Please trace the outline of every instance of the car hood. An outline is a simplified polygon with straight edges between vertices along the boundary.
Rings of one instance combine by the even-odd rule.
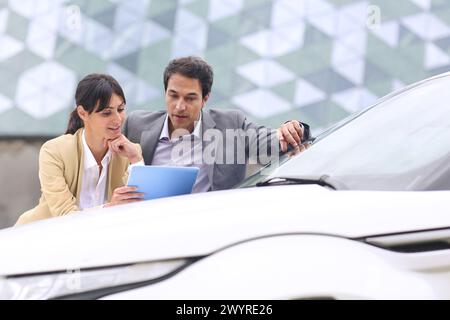
[[[0,275],[24,274],[66,270],[206,255],[235,243],[255,238],[280,234],[301,233],[323,234],[353,238],[439,228],[450,226],[450,199],[448,191],[432,192],[333,191],[314,185],[292,185],[288,186],[265,187],[223,191],[161,199],[97,210],[92,210],[37,222],[0,231]]]

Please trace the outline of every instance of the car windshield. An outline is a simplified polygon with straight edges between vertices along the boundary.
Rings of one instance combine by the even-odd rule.
[[[253,186],[264,181],[280,177],[286,178],[320,177],[327,176],[342,183],[345,189],[360,190],[450,190],[450,74],[427,80],[381,100],[377,105],[353,117],[343,125],[339,125],[319,136],[309,149],[292,158],[285,156],[281,157],[279,163],[263,169],[243,182],[239,187]]]

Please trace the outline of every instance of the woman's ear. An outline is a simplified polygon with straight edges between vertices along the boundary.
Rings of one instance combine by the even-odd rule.
[[[88,116],[88,112],[80,105],[78,107],[77,105],[77,110],[78,116],[79,116],[81,120],[86,121]]]

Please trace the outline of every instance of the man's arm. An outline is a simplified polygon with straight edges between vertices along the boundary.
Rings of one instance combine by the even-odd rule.
[[[129,140],[134,143],[140,143],[141,129],[142,127],[140,121],[140,116],[139,111],[134,111],[127,115],[127,116],[123,125],[122,130],[123,135]]]
[[[260,126],[253,123],[247,119],[243,112],[237,111],[237,119],[240,128],[243,132],[243,139],[245,139],[246,151],[246,158],[257,157],[259,164],[267,164],[267,159],[261,159],[265,157],[263,156],[270,157],[278,156],[280,149],[284,152],[287,151],[287,145],[290,144],[299,151],[303,151],[304,147],[300,144],[310,138],[310,128],[308,124],[302,123],[296,120],[287,121],[278,130],[273,130],[264,126]]]

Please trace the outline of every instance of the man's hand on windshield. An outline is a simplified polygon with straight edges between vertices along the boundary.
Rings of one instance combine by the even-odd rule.
[[[280,143],[281,151],[285,153],[288,149],[288,145],[291,145],[297,153],[303,151],[301,145],[302,147],[301,141],[304,135],[304,129],[300,122],[296,120],[292,120],[283,124],[277,131],[278,138]]]
[[[287,155],[290,157],[294,156],[306,150],[307,149],[311,146],[311,144],[310,142],[306,142],[304,143],[299,145],[298,148],[293,149],[293,150],[288,152]]]

